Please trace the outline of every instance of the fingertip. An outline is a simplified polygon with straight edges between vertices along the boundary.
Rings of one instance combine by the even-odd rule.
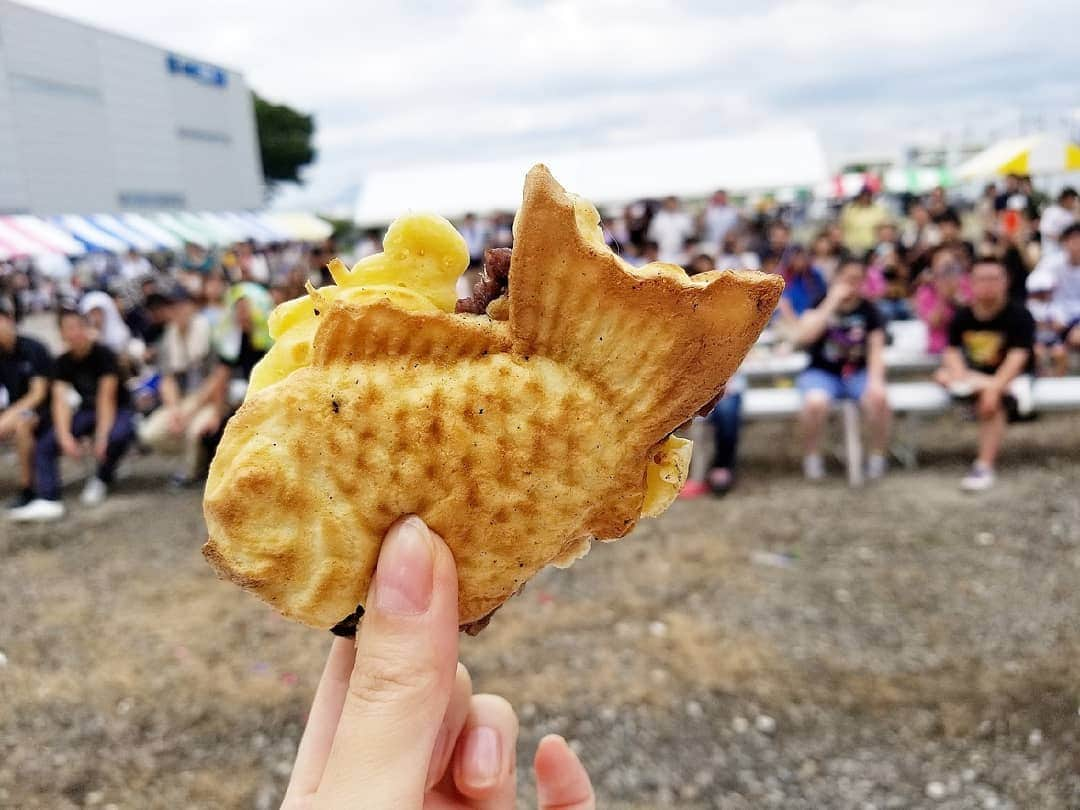
[[[540,741],[534,761],[534,769],[540,810],[557,807],[563,810],[590,810],[595,807],[595,798],[588,774],[577,756],[564,738],[555,734],[548,734]]]
[[[503,795],[513,796],[516,789],[516,748],[519,726],[517,717],[510,703],[500,696],[487,694],[473,696],[468,717],[459,739],[454,755],[453,772],[454,784],[463,795],[475,800],[486,800]]]

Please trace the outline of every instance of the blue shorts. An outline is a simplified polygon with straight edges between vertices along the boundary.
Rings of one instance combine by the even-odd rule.
[[[821,391],[831,400],[843,399],[860,400],[867,387],[868,375],[867,370],[863,369],[846,376],[837,375],[821,369],[811,367],[806,369],[798,375],[796,382],[797,387],[804,397],[811,391]]]

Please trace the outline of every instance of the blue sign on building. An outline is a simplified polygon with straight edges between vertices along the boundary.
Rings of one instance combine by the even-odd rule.
[[[174,54],[168,54],[166,61],[169,73],[187,76],[202,84],[219,87],[226,87],[228,79],[227,74],[225,70],[208,64],[186,59]]]

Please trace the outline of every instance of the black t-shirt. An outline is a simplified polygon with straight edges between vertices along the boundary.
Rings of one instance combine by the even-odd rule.
[[[868,341],[870,333],[883,327],[883,321],[876,307],[866,300],[860,300],[856,307],[848,312],[834,312],[829,318],[825,332],[816,342],[808,347],[810,355],[810,366],[837,375],[846,375],[865,369],[868,352]]]
[[[82,399],[79,409],[84,410],[95,410],[98,386],[101,379],[109,374],[118,376],[118,386],[117,407],[121,408],[129,406],[129,396],[118,366],[116,355],[105,346],[95,343],[85,357],[78,359],[70,352],[65,353],[57,359],[55,379],[69,382]]]
[[[51,378],[53,369],[52,357],[43,344],[29,337],[17,335],[12,353],[0,352],[0,412],[28,393],[31,380],[36,377]]]
[[[1035,327],[1034,320],[1026,307],[1010,301],[999,313],[987,320],[979,320],[969,306],[958,310],[949,328],[949,345],[961,350],[968,368],[987,374],[994,374],[1002,363],[1010,349],[1019,348],[1028,350],[1029,356],[1025,371],[1030,373],[1034,370],[1033,349]]]

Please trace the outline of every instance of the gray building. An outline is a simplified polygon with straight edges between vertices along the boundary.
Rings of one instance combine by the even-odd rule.
[[[259,207],[262,203],[262,182],[251,93],[240,74],[193,58],[20,5],[0,0],[0,213],[60,214],[179,209],[224,211]]]

